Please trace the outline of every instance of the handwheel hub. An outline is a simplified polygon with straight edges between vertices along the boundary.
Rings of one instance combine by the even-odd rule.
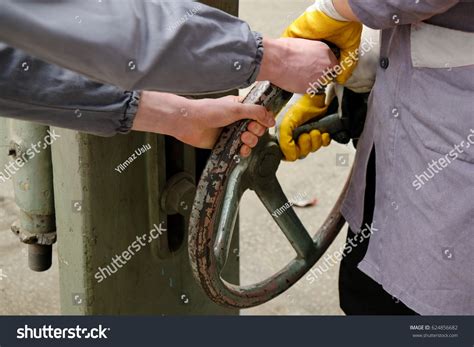
[[[255,153],[251,156],[250,161],[249,167],[246,174],[255,178],[264,178],[273,177],[277,171],[281,162],[282,154],[276,139],[268,134],[265,134],[260,140],[259,144],[255,150],[254,148]]]

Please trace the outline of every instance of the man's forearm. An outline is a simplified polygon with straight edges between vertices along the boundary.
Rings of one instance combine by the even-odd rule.
[[[250,131],[243,134],[242,140],[245,145],[241,150],[244,157],[257,142],[256,136],[261,136],[264,131],[263,126],[270,127],[274,125],[274,118],[262,106],[240,104],[237,97],[214,99],[193,100],[167,93],[151,92],[126,91],[114,86],[97,83],[73,72],[37,59],[21,51],[0,43],[0,105],[0,116],[70,129],[102,136],[111,136],[133,130],[169,135],[196,147],[212,148],[222,127],[241,119],[253,119],[259,122],[259,126],[251,123]]]
[[[277,43],[277,40],[271,39],[264,39],[263,42],[265,52],[257,79],[261,81],[270,80],[274,81],[274,80],[278,79],[281,74],[281,69],[282,59],[285,55],[284,46]]]
[[[316,40],[309,40],[289,38],[281,38],[279,39],[264,39],[263,43],[265,51],[259,75],[258,74],[257,80],[269,80],[274,84],[288,91],[299,93],[305,93],[312,83],[320,78],[324,72],[333,67],[337,64],[337,59],[326,44]]]
[[[141,97],[138,109],[132,129],[136,131],[152,132],[178,137],[183,124],[194,106],[192,100],[179,96],[173,94],[165,93],[149,92],[145,91],[141,93]]]
[[[212,148],[217,140],[223,127],[243,119],[251,119],[257,122],[250,122],[249,131],[242,135],[242,140],[245,145],[253,147],[257,144],[257,136],[263,135],[266,127],[272,127],[275,123],[274,116],[261,106],[240,103],[238,96],[231,96],[215,99],[190,99],[166,93],[144,91],[141,95],[141,99],[137,114],[134,121],[133,130],[151,132],[172,136],[185,143],[202,148]],[[249,154],[249,148],[240,153],[245,156]]]

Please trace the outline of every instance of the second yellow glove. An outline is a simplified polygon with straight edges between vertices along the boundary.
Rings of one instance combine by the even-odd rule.
[[[312,119],[321,117],[325,115],[327,110],[325,103],[326,95],[322,94],[317,96],[304,95],[284,116],[278,130],[278,134],[280,147],[287,161],[294,161],[306,157],[309,153],[317,151],[322,146],[326,147],[330,144],[331,140],[328,133],[321,134],[319,130],[314,130],[309,133],[302,134],[295,142],[293,137],[293,133],[295,129]]]

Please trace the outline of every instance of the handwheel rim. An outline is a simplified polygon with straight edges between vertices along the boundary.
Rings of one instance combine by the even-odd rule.
[[[340,212],[341,205],[348,188],[348,183],[346,183],[337,201],[328,217],[312,238],[315,246],[314,250],[307,259],[297,256],[283,268],[271,277],[252,285],[240,286],[228,282],[220,276],[221,268],[215,253],[215,246],[217,231],[221,217],[221,207],[226,195],[228,179],[239,164],[233,161],[236,151],[230,150],[226,151],[222,149],[230,147],[218,145],[213,152],[202,176],[198,187],[190,221],[189,249],[190,259],[194,275],[205,292],[214,302],[227,307],[238,308],[248,308],[262,304],[274,298],[287,290],[308,272],[326,251],[339,232],[345,222]],[[228,144],[232,137],[238,143],[241,132],[246,129],[246,121],[229,129],[229,137],[223,136],[223,142]],[[213,189],[208,188],[213,185]]]
[[[236,161],[242,143],[240,137],[247,128],[249,121],[240,121],[224,129],[219,140],[210,157],[199,182],[190,218],[188,248],[192,271],[198,283],[211,300],[223,306],[235,308],[248,308],[262,304],[283,293],[305,275],[326,251],[341,229],[345,222],[340,212],[341,206],[348,189],[348,180],[329,215],[314,236],[311,238],[292,208],[288,210],[291,216],[275,220],[297,251],[298,256],[288,263],[285,267],[269,278],[252,285],[241,286],[227,282],[219,275],[223,267],[222,254],[216,257],[219,247],[215,249],[223,203],[226,197],[229,180],[236,168],[241,169],[244,164],[252,165],[251,159],[262,149],[267,150],[266,144],[274,145],[269,149],[278,152],[277,156],[283,157],[278,146],[268,134],[261,140],[249,159],[243,162]],[[253,89],[244,102],[263,105],[277,113],[292,96],[267,82],[261,82]],[[273,202],[265,196],[265,192],[257,190],[257,194],[268,210]],[[298,224],[294,235],[281,225],[288,227],[293,221]],[[275,179],[280,191],[279,199],[286,198],[276,178]],[[234,213],[239,209],[234,205]],[[227,233],[227,242],[231,242]],[[279,165],[275,165],[275,173]],[[232,230],[223,230],[229,233]]]

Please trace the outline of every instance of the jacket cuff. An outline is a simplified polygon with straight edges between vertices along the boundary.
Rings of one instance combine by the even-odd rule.
[[[264,52],[263,37],[260,33],[256,32],[252,32],[255,38],[257,47],[254,61],[255,67],[253,72],[249,79],[247,80],[245,84],[241,86],[241,88],[245,88],[250,86],[251,85],[256,81],[258,76],[260,72],[261,66],[263,59]]]
[[[119,122],[119,126],[116,131],[120,134],[126,134],[130,133],[137,113],[141,95],[141,92],[137,91],[132,92],[126,92],[129,98],[126,106],[123,118]]]

